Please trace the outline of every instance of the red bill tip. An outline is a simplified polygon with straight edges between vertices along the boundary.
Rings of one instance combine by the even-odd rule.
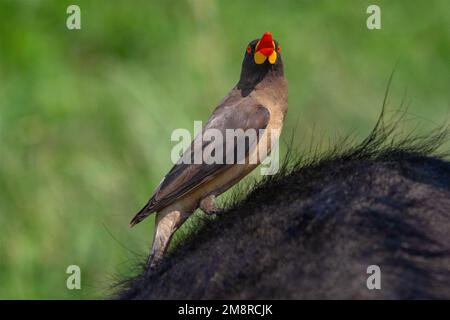
[[[270,32],[265,32],[261,39],[260,40],[256,48],[256,51],[258,51],[262,53],[262,54],[266,56],[270,56],[273,52],[274,51],[273,42],[273,38]]]

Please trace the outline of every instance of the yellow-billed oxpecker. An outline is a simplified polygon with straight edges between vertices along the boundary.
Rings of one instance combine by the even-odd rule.
[[[152,213],[156,212],[155,230],[152,249],[148,261],[148,270],[159,263],[165,254],[173,234],[198,207],[208,214],[218,213],[214,203],[216,197],[234,185],[254,169],[269,154],[281,131],[287,108],[288,91],[278,42],[273,40],[271,33],[267,32],[261,38],[250,42],[246,48],[239,82],[225,97],[215,109],[200,133],[195,137],[190,146],[161,182],[148,202],[132,219],[131,226],[137,224]],[[190,161],[195,153],[218,148],[209,155],[216,156],[219,151],[224,161],[211,162],[206,159],[200,163]],[[230,142],[225,138],[229,129],[244,131],[251,129],[257,132],[256,139],[252,142],[244,136],[238,136]],[[204,139],[207,131],[223,134],[224,139]],[[238,148],[241,143],[245,144],[243,156],[239,156]],[[233,161],[228,161],[231,153]],[[256,157],[256,162],[248,161]],[[267,151],[260,152],[263,148]]]

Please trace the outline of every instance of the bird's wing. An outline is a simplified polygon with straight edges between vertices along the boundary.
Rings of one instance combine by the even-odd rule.
[[[256,103],[251,99],[246,99],[236,104],[230,105],[219,105],[211,116],[201,132],[193,141],[181,158],[164,178],[147,204],[134,218],[131,223],[133,225],[139,222],[151,212],[158,211],[182,196],[200,186],[231,166],[226,160],[232,150],[234,155],[233,163],[242,163],[237,161],[245,160],[256,145],[261,133],[267,126],[270,116],[268,109],[261,105]],[[209,150],[222,148],[223,152],[223,161],[220,163],[212,163],[207,161],[208,157],[203,159],[201,164],[195,164],[193,160],[189,165],[184,160],[189,159],[194,160],[194,152],[200,151],[201,156],[206,147]],[[253,139],[240,135],[231,143],[225,144],[226,133],[226,129],[255,129],[257,139]],[[223,141],[211,139],[213,141],[205,141],[205,133],[211,129],[218,130],[222,135]]]

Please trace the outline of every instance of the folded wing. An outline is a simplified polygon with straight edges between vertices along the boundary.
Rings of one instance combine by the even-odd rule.
[[[255,147],[261,133],[267,126],[270,116],[269,112],[264,106],[244,100],[232,106],[222,105],[217,108],[211,116],[199,135],[193,141],[189,147],[177,163],[164,178],[147,204],[136,215],[131,222],[132,226],[139,222],[151,213],[161,209],[212,179],[235,163],[241,163]],[[222,149],[222,161],[215,161],[221,163],[213,163],[211,157],[217,156],[215,152],[209,152],[202,157],[202,163],[194,163],[194,153],[199,152],[202,156],[205,149],[218,151]],[[241,129],[231,143],[226,139],[227,129]],[[224,139],[217,141],[207,133],[220,133]],[[245,131],[250,132],[254,131],[257,135],[242,135]]]

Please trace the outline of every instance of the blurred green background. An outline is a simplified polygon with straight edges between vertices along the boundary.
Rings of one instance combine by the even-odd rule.
[[[130,230],[128,224],[133,215],[145,202],[165,172],[170,168],[171,133],[174,128],[193,128],[193,120],[206,120],[212,109],[238,80],[241,62],[247,43],[269,30],[280,43],[289,85],[289,112],[283,136],[288,139],[295,127],[295,145],[300,147],[313,141],[332,140],[337,136],[352,134],[358,138],[364,137],[376,122],[389,75],[397,63],[389,101],[389,108],[397,109],[405,93],[409,111],[405,126],[420,124],[419,131],[425,132],[448,118],[450,100],[450,1],[436,1],[272,1],[210,0],[174,1],[80,1],[0,0],[0,298],[106,298],[117,279],[130,275],[147,253],[152,235],[153,217]],[[366,8],[373,3],[381,5],[382,29],[371,31],[366,28]],[[70,31],[66,28],[66,8],[70,3],[81,6],[82,29]],[[66,289],[66,267],[72,264],[80,265],[82,273],[82,290]]]

